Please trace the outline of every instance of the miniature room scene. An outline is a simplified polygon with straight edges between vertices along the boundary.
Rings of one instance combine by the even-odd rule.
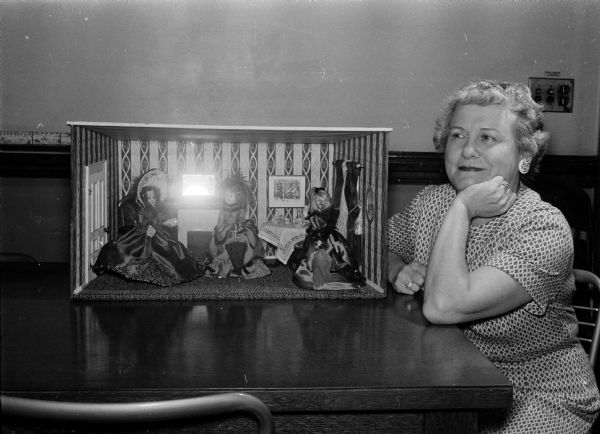
[[[69,122],[72,129],[72,152],[77,163],[72,178],[74,189],[72,240],[72,270],[73,298],[79,300],[121,299],[268,298],[363,298],[385,296],[385,256],[382,250],[386,201],[387,136],[391,129],[244,127],[194,126]]]

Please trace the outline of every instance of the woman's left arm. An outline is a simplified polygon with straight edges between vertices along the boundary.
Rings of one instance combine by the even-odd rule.
[[[497,177],[489,181],[471,186],[458,194],[445,217],[433,246],[428,265],[425,283],[423,311],[425,317],[431,322],[450,324],[465,322],[498,315],[514,309],[532,300],[530,296],[516,280],[506,273],[494,267],[484,266],[470,272],[466,260],[467,239],[472,219],[477,217],[488,218],[505,213],[516,201],[516,193],[506,191],[502,185],[502,178]]]

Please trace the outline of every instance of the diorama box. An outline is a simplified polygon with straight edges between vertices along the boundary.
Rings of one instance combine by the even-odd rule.
[[[387,204],[388,128],[337,128],[233,126],[109,123],[70,121],[71,134],[72,212],[70,261],[72,294],[82,291],[96,276],[90,268],[102,246],[117,236],[119,203],[132,192],[141,176],[154,168],[160,170],[168,180],[167,196],[176,209],[178,220],[178,240],[187,246],[193,233],[210,233],[217,221],[219,205],[209,200],[201,203],[187,200],[183,194],[184,184],[195,175],[211,175],[215,183],[232,176],[242,176],[250,185],[253,196],[247,215],[259,226],[270,221],[293,221],[301,217],[311,189],[320,186],[333,195],[334,162],[355,162],[360,169],[356,191],[360,212],[357,223],[361,229],[359,267],[368,285],[379,293],[386,295],[386,256],[385,247]],[[273,179],[288,179],[299,180],[304,192],[302,198],[289,203],[273,200]],[[265,245],[267,257],[275,257],[275,247],[261,240]]]

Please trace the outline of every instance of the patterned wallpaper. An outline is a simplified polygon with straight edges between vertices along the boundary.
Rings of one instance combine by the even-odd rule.
[[[258,224],[271,219],[277,214],[290,219],[295,218],[300,210],[289,208],[268,208],[268,178],[272,175],[286,175],[305,176],[306,193],[314,186],[319,186],[329,189],[332,183],[330,165],[334,157],[334,144],[270,143],[241,143],[182,141],[131,141],[125,140],[119,142],[119,185],[120,197],[127,195],[134,187],[139,177],[149,169],[158,168],[167,175],[169,182],[169,197],[176,197],[181,190],[182,174],[214,174],[218,182],[233,175],[242,175],[249,183],[256,199],[250,206],[249,215]]]

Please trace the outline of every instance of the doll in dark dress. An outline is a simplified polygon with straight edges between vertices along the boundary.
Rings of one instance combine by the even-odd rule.
[[[251,196],[251,192],[247,183],[241,177],[233,177],[224,181],[222,188],[222,198],[219,217],[209,244],[209,255],[211,260],[206,273],[210,276],[222,278],[227,277],[240,277],[246,279],[251,279],[263,277],[272,273],[263,261],[265,253],[262,243],[258,237],[258,230],[253,220],[247,218],[248,207]]]
[[[307,228],[307,236],[300,248],[295,249],[288,263],[293,272],[293,282],[298,286],[305,289],[333,290],[357,289],[366,283],[359,269],[358,263],[352,254],[348,243],[343,235],[336,228],[336,214],[332,206],[332,198],[324,188],[314,188],[309,192],[310,202],[307,217],[311,225]]]
[[[148,282],[161,286],[171,286],[176,284],[193,280],[201,276],[204,272],[202,263],[191,256],[184,245],[177,241],[171,232],[177,226],[177,220],[170,214],[169,210],[161,200],[161,189],[150,182],[139,185],[137,201],[139,206],[136,225],[131,229],[105,245],[101,250],[92,269],[97,274],[111,272],[129,280]]]

